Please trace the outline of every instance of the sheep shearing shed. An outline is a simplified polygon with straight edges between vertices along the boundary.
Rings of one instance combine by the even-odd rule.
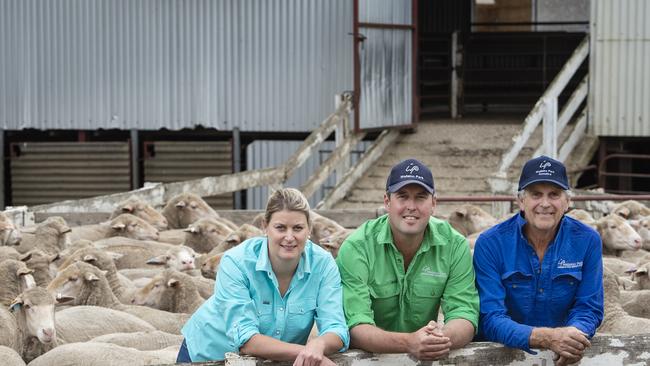
[[[162,231],[168,229],[168,223],[165,217],[146,202],[139,198],[134,196],[133,196],[128,199],[117,204],[115,209],[108,220],[112,220],[122,214],[130,214],[140,218],[153,226],[158,230]]]
[[[163,209],[162,214],[166,218],[170,229],[182,229],[186,228],[191,224],[202,218],[215,217],[220,217],[202,198],[195,194],[191,193],[182,193],[169,200]]]
[[[54,294],[73,298],[73,305],[88,305],[104,307],[125,312],[146,321],[157,329],[168,333],[179,334],[182,327],[189,318],[189,314],[178,314],[136,305],[123,305],[113,293],[109,285],[104,272],[98,268],[85,262],[75,262],[60,272],[48,287],[48,291]]]
[[[130,214],[122,214],[104,223],[90,225],[86,225],[73,228],[71,234],[71,240],[75,240],[84,239],[94,241],[117,236],[130,238],[140,240],[158,240],[159,234],[157,229],[142,219]]]

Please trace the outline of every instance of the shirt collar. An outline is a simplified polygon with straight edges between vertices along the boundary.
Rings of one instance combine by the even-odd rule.
[[[300,279],[304,277],[305,273],[311,273],[311,257],[312,247],[313,243],[308,240],[306,244],[300,259],[295,275]],[[274,272],[269,258],[268,245],[268,238],[264,237],[260,245],[261,246],[255,269],[258,271],[262,271],[270,273]]]
[[[420,246],[419,252],[423,252],[429,250],[433,246],[442,245],[446,244],[446,241],[436,240],[435,230],[435,226],[430,219],[424,233],[423,241]],[[379,233],[377,237],[377,242],[380,244],[394,244],[393,237],[388,216],[388,214],[385,214],[384,217],[380,218],[385,220],[385,225],[383,225],[383,228]]]

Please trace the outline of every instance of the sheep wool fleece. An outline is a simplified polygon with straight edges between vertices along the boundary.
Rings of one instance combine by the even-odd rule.
[[[315,320],[320,334],[335,333],[343,343],[341,352],[346,350],[349,344],[349,334],[343,313],[341,283],[338,269],[330,253],[308,240],[306,244],[296,271],[284,297],[280,295],[278,283],[269,260],[267,238],[257,237],[246,240],[236,247],[225,252],[220,264],[216,279],[215,292],[192,316],[182,330],[191,361],[223,360],[226,352],[237,352],[254,334],[261,334],[294,344],[305,345]]]
[[[480,339],[501,343],[509,347],[521,349],[531,353],[529,340],[533,327],[555,327],[574,326],[591,338],[604,317],[604,301],[602,259],[602,243],[597,232],[580,222],[565,215],[561,220],[555,238],[548,246],[541,262],[532,246],[522,232],[526,221],[521,213],[481,234],[476,243],[474,254],[474,263],[481,302]]]
[[[440,305],[447,321],[454,319],[467,319],[477,330],[479,302],[469,247],[465,238],[444,221],[431,217],[424,233],[424,239],[406,271],[402,254],[394,244],[387,214],[376,219],[367,221],[348,237],[341,247],[337,259],[343,286],[344,307],[347,323],[350,328],[360,324],[371,324],[388,331],[413,332],[437,318]]]

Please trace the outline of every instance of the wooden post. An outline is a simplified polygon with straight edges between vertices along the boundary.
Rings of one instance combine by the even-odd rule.
[[[342,113],[341,117],[338,121],[335,132],[335,150],[339,148],[343,143],[349,134],[349,110],[348,113]],[[346,158],[345,156],[336,167],[335,173],[336,179],[336,184],[338,184],[347,170],[349,169],[350,163],[349,154]],[[344,101],[343,98],[345,97],[341,94],[337,94],[335,97],[335,110],[338,110],[340,106]]]
[[[543,139],[544,151],[546,155],[556,160],[558,151],[557,146],[557,97],[553,96],[550,96],[544,99],[543,135]]]

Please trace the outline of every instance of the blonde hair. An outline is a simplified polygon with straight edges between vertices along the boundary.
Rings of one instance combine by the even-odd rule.
[[[294,188],[282,188],[272,193],[268,198],[266,208],[264,215],[265,225],[269,223],[273,214],[284,210],[302,212],[306,216],[308,227],[312,227],[310,211],[310,207],[307,198],[298,190]]]

